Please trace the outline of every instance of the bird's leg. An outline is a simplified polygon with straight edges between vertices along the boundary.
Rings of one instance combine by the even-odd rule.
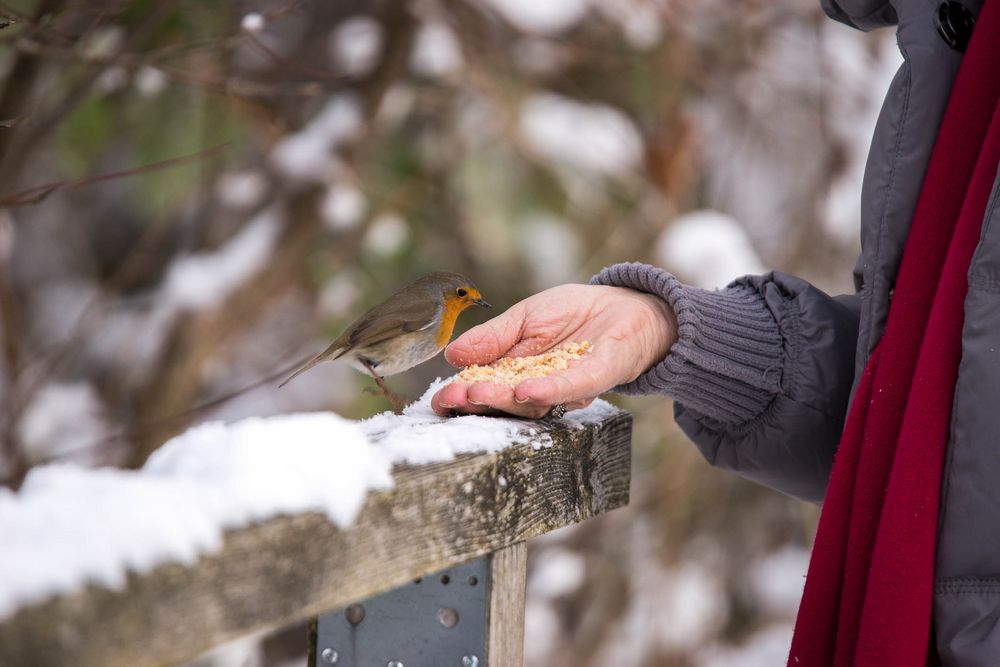
[[[382,394],[390,403],[393,409],[396,414],[402,414],[403,408],[407,405],[407,401],[387,388],[382,377],[376,373],[372,366],[366,362],[362,361],[362,363],[366,369],[373,378]]]

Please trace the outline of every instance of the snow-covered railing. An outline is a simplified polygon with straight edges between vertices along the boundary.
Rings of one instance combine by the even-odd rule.
[[[218,543],[199,547],[191,557],[153,560],[147,568],[133,565],[144,558],[132,554],[117,586],[91,573],[79,586],[70,571],[41,596],[31,588],[7,601],[0,590],[0,665],[136,666],[178,664],[218,644],[247,634],[273,630],[321,615],[319,638],[313,625],[310,665],[390,664],[394,660],[406,667],[446,664],[499,667],[522,663],[523,603],[527,539],[627,504],[629,494],[631,416],[604,404],[550,423],[465,417],[444,421],[420,411],[398,418],[387,415],[359,424],[369,441],[391,453],[391,483],[359,482],[363,501],[345,521],[332,506],[325,511],[282,511],[271,516],[244,509],[247,520],[225,523]],[[432,625],[413,623],[410,633],[429,627],[476,644],[443,662],[433,650],[434,636],[410,644],[411,655],[378,656],[374,647],[367,654],[356,645],[366,626],[370,636],[386,637],[373,610],[361,621],[367,601],[394,604],[384,593],[395,590],[402,594],[421,577],[446,585],[451,579],[441,572],[455,572],[451,588],[438,588],[433,595],[478,590],[484,608],[481,621],[461,610],[461,602],[437,605]],[[179,470],[208,478],[207,463],[186,463],[184,447],[210,448],[203,432],[171,447],[133,476],[156,475],[159,484]],[[351,483],[336,463],[299,461],[305,488],[327,474],[332,483]],[[322,626],[324,617],[335,626],[347,606],[351,646],[334,646]],[[425,447],[453,440],[450,454],[403,454],[407,438],[421,439]],[[506,433],[507,446],[475,444],[480,432]],[[52,559],[48,545],[9,557]],[[21,490],[42,494],[45,485],[41,476]],[[270,442],[269,446],[297,456],[291,442]],[[0,583],[18,589],[14,574],[0,572]],[[475,567],[475,559],[482,559],[479,577],[464,572],[463,567]],[[0,568],[5,565],[2,552],[10,535],[0,535]],[[397,461],[449,459],[442,462],[414,464]],[[193,485],[183,498],[201,493]]]

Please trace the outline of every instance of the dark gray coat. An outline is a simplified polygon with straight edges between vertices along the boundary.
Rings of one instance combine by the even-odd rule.
[[[711,463],[797,497],[817,502],[822,501],[854,384],[883,330],[905,241],[934,140],[962,56],[940,37],[934,21],[938,0],[820,0],[828,15],[863,30],[898,24],[897,40],[905,60],[889,88],[875,131],[864,179],[861,222],[862,253],[855,271],[856,294],[832,298],[799,279],[778,273],[742,278],[725,290],[709,292],[684,286],[663,270],[628,263],[605,269],[594,282],[634,287],[664,296],[678,313],[680,339],[664,362],[621,390],[627,393],[667,393],[675,398],[675,418]],[[1000,665],[1000,249],[1000,179],[989,202],[980,244],[970,266],[961,362],[945,469],[936,570],[934,625],[938,650],[945,665]],[[979,14],[978,0],[962,0],[972,14]]]

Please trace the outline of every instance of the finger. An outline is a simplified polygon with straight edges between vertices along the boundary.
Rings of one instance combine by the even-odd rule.
[[[545,415],[550,407],[533,404],[520,403],[515,400],[513,388],[509,386],[484,382],[470,385],[468,391],[468,400],[471,405],[497,410],[504,413],[517,416],[531,418],[538,418]]]
[[[520,402],[516,398],[511,387],[487,383],[466,384],[459,382],[453,382],[440,390],[432,397],[431,406],[435,413],[444,416],[449,416],[457,413],[482,415],[505,414],[528,418],[537,419],[545,416],[551,411],[552,405],[530,401]],[[588,398],[566,404],[569,410],[580,409],[590,404],[594,398]]]
[[[488,364],[502,356],[520,340],[524,326],[524,309],[520,303],[498,316],[469,330],[450,344],[445,351],[445,357],[448,362],[457,367],[463,367],[474,364]]]
[[[511,415],[530,418],[538,418],[545,415],[550,410],[549,406],[517,404],[513,399],[513,393],[510,387],[480,383],[471,385],[459,382],[453,382],[440,390],[432,397],[431,406],[434,412],[442,416],[450,416],[456,414],[491,415]]]
[[[446,416],[460,410],[468,404],[467,393],[468,385],[461,382],[452,382],[441,389],[432,397],[431,404],[432,410],[439,415]]]
[[[480,382],[469,385],[467,393],[468,400],[471,404],[491,407],[505,404],[513,402],[513,391],[511,387],[489,382]]]
[[[435,413],[442,416],[450,416],[456,414],[493,415],[502,413],[502,411],[493,407],[490,403],[488,398],[470,398],[469,389],[475,385],[458,382],[454,382],[440,389],[432,398],[431,407]]]

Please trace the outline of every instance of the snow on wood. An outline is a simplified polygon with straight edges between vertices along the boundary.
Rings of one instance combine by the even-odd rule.
[[[142,665],[178,662],[233,637],[281,626],[391,588],[409,580],[625,504],[628,498],[630,418],[603,401],[552,423],[468,416],[444,420],[430,412],[429,401],[440,381],[402,415],[383,414],[358,424],[324,412],[201,425],[166,443],[140,471],[88,470],[73,466],[44,466],[33,471],[19,492],[1,491],[0,498],[0,664]]]
[[[201,554],[221,549],[224,530],[278,515],[318,511],[340,526],[348,526],[360,509],[368,489],[391,487],[391,463],[381,452],[370,447],[357,425],[332,414],[317,413],[245,420],[232,425],[210,423],[195,428],[167,443],[151,457],[142,470],[92,469],[63,463],[33,468],[18,493],[0,488],[0,535],[4,536],[0,557],[0,619],[9,615],[22,605],[38,602],[52,595],[75,592],[89,583],[108,588],[124,589],[129,572],[144,573],[165,562],[194,563]]]

